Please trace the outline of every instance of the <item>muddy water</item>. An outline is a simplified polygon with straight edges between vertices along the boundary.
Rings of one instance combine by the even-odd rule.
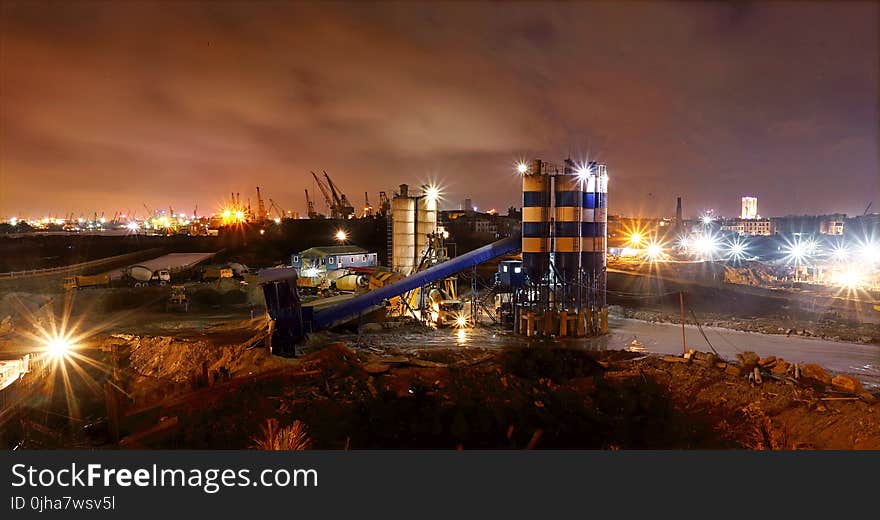
[[[685,326],[687,347],[707,352],[714,348],[724,359],[735,359],[738,352],[752,351],[763,357],[773,355],[793,362],[816,363],[835,373],[845,373],[857,376],[867,385],[874,387],[880,386],[880,346],[876,345],[839,342],[795,336],[769,335],[703,326],[708,342],[696,326]],[[352,344],[373,348],[392,347],[403,349],[429,349],[435,347],[454,347],[488,349],[539,344],[541,340],[530,341],[524,338],[496,328],[477,328],[464,330],[444,329],[426,331],[409,329],[356,336],[351,335],[340,338]],[[682,350],[682,335],[680,325],[644,322],[639,320],[611,317],[610,333],[600,338],[553,340],[542,340],[548,343],[592,350],[631,350],[665,354],[680,354]]]

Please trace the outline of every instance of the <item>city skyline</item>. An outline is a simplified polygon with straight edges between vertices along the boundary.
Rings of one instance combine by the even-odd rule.
[[[466,198],[501,211],[520,204],[515,162],[523,158],[567,156],[606,162],[614,192],[608,202],[612,213],[651,216],[672,215],[676,196],[683,196],[687,216],[709,207],[734,216],[742,194],[758,196],[765,215],[840,212],[858,216],[869,203],[880,206],[878,163],[878,5],[873,3],[675,4],[658,3],[512,4],[501,10],[485,4],[298,4],[286,3],[140,4],[3,2],[0,56],[0,216],[86,214],[170,205],[181,211],[216,211],[230,192],[251,193],[257,184],[281,206],[305,214],[304,189],[314,190],[308,170],[327,170],[359,207],[367,190],[374,206],[379,191],[392,192],[401,181],[414,186],[433,181],[445,187],[447,208]]]

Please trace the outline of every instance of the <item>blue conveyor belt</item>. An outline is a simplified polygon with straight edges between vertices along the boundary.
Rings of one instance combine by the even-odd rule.
[[[312,320],[312,330],[318,330],[326,328],[336,323],[383,305],[385,301],[420,287],[453,275],[466,269],[487,261],[520,249],[522,238],[518,235],[503,239],[431,267],[391,284],[357,296],[347,301],[315,313]]]

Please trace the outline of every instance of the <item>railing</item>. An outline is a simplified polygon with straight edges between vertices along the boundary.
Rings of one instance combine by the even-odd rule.
[[[134,252],[70,265],[51,268],[17,271],[0,273],[0,280],[5,279],[20,279],[34,277],[78,272],[87,269],[114,263],[127,261],[136,258],[150,254],[161,254],[163,250],[160,248],[153,248],[151,249]]]

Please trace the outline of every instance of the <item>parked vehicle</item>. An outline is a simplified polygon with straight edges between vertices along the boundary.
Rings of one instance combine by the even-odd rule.
[[[92,276],[76,275],[64,279],[63,286],[65,290],[80,289],[91,287],[105,287],[110,285],[110,277],[107,275],[96,275]]]
[[[229,268],[206,268],[202,273],[202,280],[206,281],[217,280],[224,278],[233,278],[233,270]]]
[[[170,272],[166,269],[154,270],[142,265],[127,266],[123,271],[123,278],[135,287],[139,287],[153,285],[158,285],[163,286],[169,284],[171,280]]]

